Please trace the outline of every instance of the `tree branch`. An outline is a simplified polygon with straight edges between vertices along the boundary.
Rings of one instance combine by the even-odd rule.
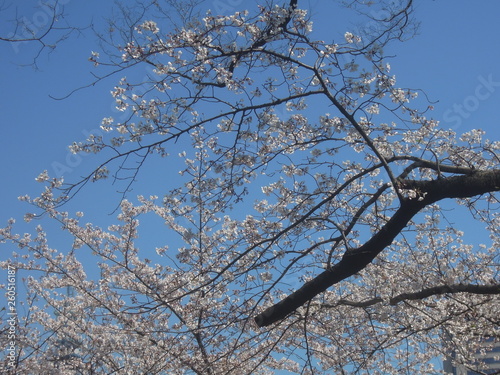
[[[403,293],[389,299],[388,301],[390,305],[396,305],[402,301],[413,300],[421,300],[432,296],[446,294],[466,293],[484,295],[495,295],[500,294],[500,284],[490,285],[462,284],[455,284],[451,285],[443,285],[426,288],[416,292],[408,293]],[[353,301],[345,299],[340,299],[334,304],[320,304],[319,307],[324,308],[333,308],[342,305],[365,308],[385,301],[380,297],[376,297],[371,299],[363,301]]]
[[[232,75],[234,72],[234,70],[237,64],[241,59],[245,55],[251,53],[256,49],[261,48],[268,42],[270,38],[274,36],[273,32],[281,28],[281,31],[285,31],[289,22],[291,21],[293,12],[297,7],[298,0],[290,0],[289,10],[286,18],[277,26],[269,25],[262,35],[259,39],[255,41],[249,49],[239,51],[234,60],[229,64],[228,70]]]
[[[479,171],[466,175],[448,177],[435,180],[421,181],[406,180],[400,181],[400,187],[408,189],[418,189],[422,194],[420,198],[402,200],[399,208],[388,222],[363,245],[355,249],[348,249],[338,263],[323,272],[281,301],[265,310],[254,318],[256,323],[259,327],[268,326],[284,318],[304,304],[333,285],[359,272],[372,262],[375,257],[391,244],[394,239],[415,215],[426,206],[446,198],[466,198],[500,190],[500,169],[485,171]]]

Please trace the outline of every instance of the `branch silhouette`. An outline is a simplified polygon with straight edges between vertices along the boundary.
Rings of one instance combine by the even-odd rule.
[[[406,226],[413,217],[426,206],[447,198],[467,198],[491,192],[500,190],[500,169],[485,171],[477,171],[467,175],[455,176],[433,180],[424,181],[406,180],[398,180],[399,188],[406,189],[418,189],[422,194],[421,198],[408,199],[403,200],[400,207],[386,224],[370,239],[360,247],[346,251],[341,260],[330,268],[326,270],[278,303],[268,308],[254,318],[256,324],[260,327],[268,326],[284,318],[333,285],[361,271],[369,264],[385,249]]]

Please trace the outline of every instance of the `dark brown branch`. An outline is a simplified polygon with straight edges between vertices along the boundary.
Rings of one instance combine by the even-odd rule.
[[[442,164],[441,163],[423,159],[413,156],[408,156],[396,156],[389,159],[388,158],[388,162],[391,162],[395,160],[410,160],[415,161],[405,169],[399,178],[404,178],[409,175],[411,171],[417,168],[428,168],[433,170],[437,172],[445,173],[464,174],[471,174],[476,171],[473,168],[458,166]]]
[[[417,189],[421,193],[420,198],[402,200],[399,208],[388,222],[363,245],[355,249],[349,249],[338,263],[323,272],[281,301],[267,309],[255,317],[255,321],[259,327],[267,326],[282,319],[313,298],[335,284],[359,272],[372,262],[378,254],[382,252],[406,226],[411,219],[424,207],[446,198],[467,198],[500,190],[500,170],[491,170],[489,171],[479,171],[466,175],[448,177],[435,180],[421,181],[406,180],[400,181],[400,186],[405,189]]]
[[[426,288],[416,292],[408,293],[403,293],[391,298],[388,301],[390,305],[396,305],[402,301],[415,300],[421,300],[432,296],[445,294],[466,293],[484,295],[495,295],[500,294],[500,284],[492,285],[458,284],[455,284],[453,285],[444,285]],[[320,308],[332,308],[343,305],[363,308],[372,306],[383,302],[382,297],[377,297],[363,301],[354,301],[343,299],[338,300],[335,304],[321,304]]]
[[[390,299],[390,304],[395,305],[400,302],[407,300],[420,300],[434,295],[449,294],[461,293],[463,292],[472,294],[489,295],[500,294],[500,285],[486,285],[464,284],[456,284],[452,285],[445,285],[427,288],[417,292],[409,293],[404,293]]]

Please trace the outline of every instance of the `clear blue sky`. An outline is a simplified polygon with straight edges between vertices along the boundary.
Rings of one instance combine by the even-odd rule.
[[[43,54],[38,61],[39,70],[18,65],[30,61],[37,48],[37,44],[23,44],[15,46],[4,42],[0,42],[0,126],[2,134],[0,138],[0,171],[2,178],[0,184],[0,221],[4,222],[11,217],[20,219],[28,207],[17,201],[17,196],[28,193],[33,196],[42,188],[33,179],[46,168],[52,176],[62,171],[66,180],[74,180],[95,164],[90,156],[78,157],[70,156],[67,147],[73,141],[83,141],[87,134],[98,128],[102,118],[115,114],[114,102],[109,93],[119,76],[78,92],[66,100],[57,101],[48,96],[63,96],[72,90],[91,81],[92,64],[87,61],[91,51],[99,49],[92,32],[86,31],[79,37],[72,38],[60,45],[49,55]],[[434,117],[442,121],[443,126],[453,127],[460,132],[477,127],[486,130],[490,139],[500,140],[498,110],[500,99],[500,25],[498,18],[500,2],[493,0],[474,2],[466,0],[447,1],[441,0],[416,1],[416,17],[421,23],[419,35],[406,43],[396,45],[391,52],[396,55],[391,64],[401,86],[424,89],[431,100],[440,100],[435,106]],[[83,27],[92,20],[98,25],[109,10],[101,0],[65,0],[69,21]],[[328,17],[328,25],[338,26],[343,21],[338,19],[332,1],[309,0],[301,3],[311,10],[315,17]],[[112,212],[117,201],[94,189],[86,193],[94,199],[84,199],[84,209]],[[209,0],[205,5],[216,10],[228,10],[232,7],[224,4],[239,4],[237,10],[244,8],[245,1]],[[43,15],[23,8],[23,17],[43,23]],[[315,32],[324,32],[327,40],[329,30],[322,30],[317,26]],[[0,14],[0,24],[6,13]],[[6,31],[3,23],[1,31]]]

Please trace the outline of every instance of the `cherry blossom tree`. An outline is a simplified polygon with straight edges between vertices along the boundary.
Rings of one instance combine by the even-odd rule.
[[[473,130],[460,135],[442,127],[430,115],[431,108],[417,90],[398,87],[383,48],[413,35],[412,0],[367,5],[359,0],[348,5],[375,26],[318,39],[312,31],[313,21],[297,0],[286,3],[268,2],[250,10],[221,15],[208,12],[201,18],[185,12],[179,27],[168,21],[168,12],[155,1],[138,13],[126,12],[125,27],[109,37],[106,53],[92,53],[91,60],[107,76],[117,71],[123,76],[112,92],[121,115],[102,119],[102,134],[71,146],[73,153],[96,153],[100,164],[82,180],[66,182],[43,173],[36,179],[46,186],[39,198],[20,197],[37,208],[26,221],[45,217],[59,223],[71,239],[70,249],[53,250],[41,225],[35,234],[15,235],[13,220],[0,232],[2,240],[16,243],[20,249],[1,265],[28,271],[24,316],[18,322],[17,374],[102,374],[263,374],[286,373],[309,374],[362,374],[439,373],[432,360],[453,354],[455,361],[480,371],[473,355],[488,337],[495,346],[499,339],[499,238],[500,142],[485,139],[483,130]],[[122,186],[118,216],[108,228],[86,223],[83,212],[64,211],[90,183],[105,183],[107,178]],[[167,166],[157,173],[173,173],[170,186],[158,186],[158,196],[131,196],[131,190],[150,163]],[[470,213],[469,220],[481,222],[490,236],[472,246],[463,239],[465,229],[454,224],[449,213],[450,206]],[[156,247],[154,239],[141,237],[140,223],[159,220],[165,225]],[[137,69],[149,68],[146,79],[135,80]]]

